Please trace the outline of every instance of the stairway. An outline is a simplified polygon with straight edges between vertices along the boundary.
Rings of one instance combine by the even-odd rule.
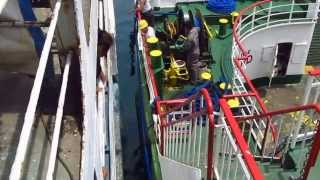
[[[320,23],[316,24],[314,32],[313,37],[309,51],[307,62],[308,65],[320,65],[320,50],[319,52],[320,46]]]

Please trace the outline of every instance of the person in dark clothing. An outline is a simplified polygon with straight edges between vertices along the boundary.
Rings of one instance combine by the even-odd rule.
[[[97,78],[99,78],[105,83],[107,80],[106,76],[103,72],[101,68],[100,61],[102,56],[106,58],[109,50],[111,46],[112,46],[114,42],[113,38],[111,34],[105,31],[99,30],[98,33],[98,39],[97,56]]]
[[[154,26],[154,17],[152,13],[152,7],[150,3],[150,0],[139,0],[137,4],[136,11],[140,11],[142,14],[142,18],[146,20],[147,20],[147,21],[150,26]]]
[[[187,41],[191,43],[192,45],[187,53],[187,67],[190,74],[190,80],[192,84],[196,83],[199,79],[200,63],[199,59],[200,55],[199,38],[200,27],[192,27],[189,32],[187,37]]]

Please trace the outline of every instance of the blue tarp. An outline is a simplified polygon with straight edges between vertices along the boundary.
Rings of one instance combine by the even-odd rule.
[[[226,14],[230,14],[231,12],[235,10],[236,5],[236,1],[234,0],[208,0],[208,6],[207,4],[208,9],[216,13]]]

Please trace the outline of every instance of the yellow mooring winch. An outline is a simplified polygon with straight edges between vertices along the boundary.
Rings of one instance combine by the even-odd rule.
[[[177,81],[180,80],[186,81],[189,80],[189,76],[188,71],[186,67],[186,63],[182,60],[175,60],[175,59],[172,54],[170,57],[170,68],[164,70],[165,78],[166,83],[167,81],[168,86],[172,87],[176,87],[178,86]]]

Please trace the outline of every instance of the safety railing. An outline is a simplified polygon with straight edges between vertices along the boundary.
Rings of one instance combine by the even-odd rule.
[[[142,54],[144,61],[143,60],[145,70],[146,72],[146,78],[150,94],[150,101],[153,102],[156,96],[157,98],[159,94],[158,92],[158,89],[155,78],[154,71],[152,67],[151,59],[149,55],[146,47],[147,47],[146,38],[141,32],[139,29],[138,36],[138,41],[139,49],[142,53]],[[137,20],[138,22],[142,19],[141,17],[141,13],[142,12],[138,11],[136,13]]]
[[[315,162],[317,158],[317,154],[319,153],[319,141],[320,141],[317,137],[319,133],[320,105],[310,104],[312,105],[307,105],[269,112],[266,114],[257,115],[253,115],[245,117],[237,118],[237,121],[247,121],[253,119],[259,119],[263,120],[267,117],[271,117],[272,123],[276,125],[277,131],[275,140],[272,140],[270,131],[267,132],[266,136],[267,136],[266,140],[267,144],[265,151],[261,154],[253,151],[256,158],[260,158],[266,161],[277,162],[284,166],[289,157],[294,163],[294,168],[300,172],[300,177],[307,176],[305,173],[308,173],[310,169],[310,162]],[[242,130],[242,134],[250,136],[249,132],[251,127],[247,126],[243,132]],[[252,150],[257,145],[252,140],[249,144]],[[298,135],[293,137],[293,132],[298,128]],[[302,122],[302,126],[297,128],[296,124],[299,122]],[[294,141],[296,145],[292,149],[291,145]],[[302,117],[299,115],[303,113],[304,114]]]
[[[160,137],[160,151],[162,155],[179,162],[201,169],[208,179],[211,179],[212,175],[212,169],[206,167],[212,167],[213,149],[214,112],[211,100],[208,92],[205,88],[187,99],[175,100],[165,100],[157,102],[157,108],[160,119],[160,134],[157,135]]]
[[[29,146],[30,139],[32,131],[32,127],[35,119],[35,113],[37,106],[43,81],[47,63],[51,47],[51,44],[53,40],[54,34],[56,28],[59,15],[59,12],[61,8],[61,0],[58,0],[55,4],[53,11],[52,18],[47,34],[46,38],[39,62],[39,64],[34,82],[30,96],[28,105],[24,119],[24,122],[20,136],[15,158],[12,166],[9,179],[12,180],[16,180],[21,178],[26,158],[27,153]],[[57,114],[57,120],[56,124],[58,125],[55,129],[54,137],[53,142],[53,147],[51,150],[52,154],[50,158],[52,160],[54,154],[57,150],[57,141],[59,136],[57,136],[57,130],[60,130],[59,124],[61,123],[61,119],[63,104],[64,103],[65,89],[67,77],[64,77],[64,84],[62,91],[60,95],[59,102],[60,107],[58,107]],[[51,172],[47,172],[50,174],[46,177],[52,178]],[[51,167],[48,171],[54,171]],[[64,74],[68,73],[68,70],[64,73]],[[67,67],[69,66],[67,63]]]
[[[317,4],[301,3],[297,3],[293,0],[290,2],[292,3],[277,5],[271,1],[260,6],[259,7],[255,6],[250,10],[245,12],[248,14],[240,21],[237,28],[238,34],[240,41],[251,32],[254,32],[260,29],[267,28],[271,26],[276,26],[286,24],[309,23],[314,23],[314,20],[317,19],[317,14],[318,10],[311,7]]]
[[[298,3],[293,0],[287,4],[279,3],[273,3],[272,0],[265,0],[254,3],[243,9],[239,13],[239,15],[236,19],[233,28],[234,45],[233,49],[234,53],[234,57],[238,57],[238,59],[242,60],[251,61],[251,56],[248,51],[241,42],[245,38],[251,34],[260,30],[281,25],[298,24],[316,23],[318,17],[319,7],[319,0],[315,3]]]
[[[243,68],[247,65],[244,61],[234,60],[234,77],[232,83],[232,89],[233,95],[226,95],[222,97],[229,99],[230,98],[238,98],[240,102],[240,105],[235,115],[237,117],[247,116],[253,114],[259,114],[268,112],[266,107],[262,99],[249,78],[246,74]],[[253,119],[251,125],[252,127],[251,131],[253,138],[257,143],[256,151],[263,151],[265,144],[265,134],[270,128],[272,132],[272,137],[274,138],[276,133],[276,129],[268,117],[264,122],[259,120]],[[246,124],[244,123],[240,125],[243,130]]]
[[[249,147],[245,141],[244,137],[242,135],[241,130],[236,121],[230,114],[232,113],[224,99],[220,100],[221,112],[220,117],[217,124],[215,127],[215,135],[214,164],[214,168],[215,176],[219,178],[216,179],[263,179],[263,176],[254,159],[250,151]]]

